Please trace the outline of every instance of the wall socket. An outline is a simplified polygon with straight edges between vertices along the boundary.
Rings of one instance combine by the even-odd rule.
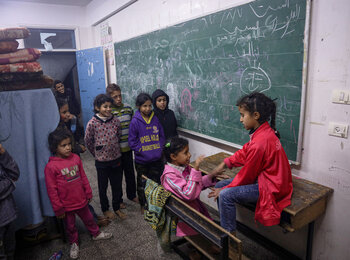
[[[342,90],[333,90],[332,93],[332,102],[335,103],[346,104],[350,104],[350,91]]]
[[[349,125],[340,123],[330,122],[329,125],[328,130],[328,134],[332,136],[335,136],[343,138],[347,138],[348,134],[348,131]]]

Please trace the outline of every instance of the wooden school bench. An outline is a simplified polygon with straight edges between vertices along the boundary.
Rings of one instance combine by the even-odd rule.
[[[184,222],[200,234],[197,236],[186,236],[171,243],[171,247],[184,259],[189,259],[188,254],[184,251],[189,251],[181,249],[181,246],[188,242],[198,250],[207,258],[211,260],[220,259],[220,260],[233,259],[242,260],[242,242],[235,236],[207,217],[196,210],[174,195],[172,194],[167,200],[165,206],[166,214],[175,217]],[[216,245],[219,249],[220,252],[214,254],[210,249],[211,245]],[[142,174],[142,178],[146,180],[149,179]]]
[[[293,191],[291,205],[285,208],[282,213],[280,225],[285,232],[293,232],[307,225],[308,225],[308,234],[306,252],[306,259],[311,259],[314,224],[315,220],[325,212],[327,203],[327,199],[332,192],[333,194],[333,189],[304,179],[298,178],[293,176],[292,180],[293,182]],[[230,156],[231,154],[222,152],[208,157],[207,156],[200,165],[200,170],[205,174],[207,174],[214,170],[225,158]],[[260,239],[264,239],[263,243],[270,243],[270,245],[277,245],[253,231],[241,223],[237,222],[237,228],[240,232],[243,228]],[[232,177],[236,175],[240,168],[233,168],[232,170],[226,169],[224,173]],[[256,207],[247,205],[240,205],[254,211]]]
[[[188,205],[183,201],[172,194],[165,205],[166,213],[179,218],[199,233],[199,236],[187,236],[172,243],[172,248],[184,259],[189,259],[187,255],[179,247],[188,241],[191,244],[197,249],[206,257],[209,259],[219,259],[223,260],[228,259],[233,259],[242,260],[242,242],[236,237],[216,223]],[[215,244],[220,250],[220,254],[215,254],[211,252],[210,247]]]

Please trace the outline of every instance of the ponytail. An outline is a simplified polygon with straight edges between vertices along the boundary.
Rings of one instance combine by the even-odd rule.
[[[274,101],[274,100],[269,99],[271,100],[271,104],[270,119],[270,124],[271,128],[275,131],[276,136],[280,139],[280,134],[277,130],[275,125],[276,115],[276,105]]]

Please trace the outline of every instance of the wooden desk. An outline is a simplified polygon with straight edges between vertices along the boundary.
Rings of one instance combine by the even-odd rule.
[[[293,176],[293,191],[291,205],[285,208],[283,211],[280,225],[288,232],[292,232],[309,224],[307,252],[307,259],[311,259],[312,240],[314,224],[314,221],[326,211],[327,199],[332,192],[333,194],[333,189],[304,179],[298,178]],[[211,156],[206,157],[200,166],[200,169],[203,173],[208,174],[226,158],[232,154],[222,152]],[[241,168],[234,168],[232,169],[226,169],[224,173],[233,178]],[[248,207],[249,209],[254,210],[254,208]]]

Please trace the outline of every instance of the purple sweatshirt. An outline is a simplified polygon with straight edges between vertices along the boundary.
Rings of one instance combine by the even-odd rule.
[[[129,147],[134,151],[135,157],[135,162],[141,164],[145,164],[156,161],[161,159],[163,146],[164,146],[165,140],[163,129],[158,119],[155,115],[153,111],[147,123],[138,110],[136,112],[131,121],[129,128],[129,140],[128,138]]]

